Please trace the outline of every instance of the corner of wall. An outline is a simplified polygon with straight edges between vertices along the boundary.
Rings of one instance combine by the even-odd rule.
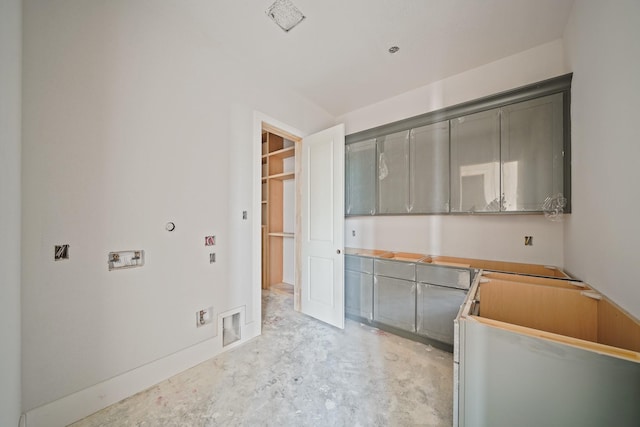
[[[19,424],[22,410],[21,389],[21,227],[22,220],[21,197],[21,118],[22,104],[21,93],[22,33],[21,0],[9,0],[0,2],[0,63],[2,67],[0,79],[0,139],[2,143],[0,159],[0,201],[2,208],[2,221],[0,221],[0,292],[0,340],[2,347],[2,361],[0,370],[0,425],[15,426]]]
[[[637,77],[640,73],[640,57],[632,54],[640,37],[640,3],[631,1],[618,2],[614,8],[602,2],[575,1],[564,32],[565,66],[574,72],[572,87],[572,213],[566,222],[563,239],[565,244],[565,269],[591,285],[636,317],[640,316],[640,296],[634,271],[637,251],[632,236],[638,235],[640,229],[637,218],[640,202],[637,197],[630,197],[638,192],[634,186],[640,179],[640,171],[637,167],[638,149],[635,123],[640,96]]]

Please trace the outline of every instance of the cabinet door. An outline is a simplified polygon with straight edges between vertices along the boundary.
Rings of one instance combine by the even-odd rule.
[[[540,211],[546,198],[563,192],[563,94],[552,95],[503,107],[502,112],[501,136],[502,180],[504,202],[503,211]]]
[[[371,215],[375,214],[376,197],[376,140],[373,139],[365,141],[359,142],[347,145],[345,149],[346,155],[346,191],[345,210],[347,215]]]
[[[443,213],[449,211],[449,121],[445,121],[418,128],[412,129],[410,133],[410,209],[411,213]]]
[[[374,276],[374,320],[387,325],[412,332],[415,332],[415,318],[416,288],[415,282],[378,276]]]
[[[378,213],[383,214],[400,214],[409,213],[409,131],[405,131],[384,136],[377,139],[378,159]]]
[[[463,290],[419,283],[417,290],[417,333],[432,339],[452,345],[454,340],[454,320],[460,308],[466,297],[467,292]]]
[[[451,212],[499,212],[501,207],[500,190],[500,114],[499,109],[495,109],[461,117],[451,120]]]
[[[347,314],[353,315],[371,320],[373,320],[373,275],[371,274],[345,270],[345,309]]]

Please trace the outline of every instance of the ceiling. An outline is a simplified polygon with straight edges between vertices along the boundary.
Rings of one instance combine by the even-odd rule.
[[[207,23],[205,32],[224,50],[243,65],[256,69],[272,80],[289,87],[317,104],[335,117],[362,107],[562,37],[574,0],[291,0],[307,16],[304,21],[287,33],[275,25],[264,12],[275,0],[209,0],[198,2],[198,16]],[[396,54],[389,54],[388,48],[395,45],[401,48]]]

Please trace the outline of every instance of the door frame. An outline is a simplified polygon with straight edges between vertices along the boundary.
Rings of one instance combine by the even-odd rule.
[[[261,241],[262,237],[261,224],[261,179],[262,175],[261,164],[262,153],[261,148],[261,142],[263,125],[281,135],[294,140],[296,149],[295,172],[299,173],[301,167],[299,154],[300,146],[304,133],[299,130],[261,112],[254,110],[253,119],[253,170],[253,207],[254,217],[252,221],[252,271],[253,295],[252,299],[254,316],[262,326],[262,288],[261,284],[262,264],[262,246]],[[300,312],[300,279],[301,275],[299,261],[300,216],[299,212],[300,200],[299,180],[296,180],[295,193],[296,206],[295,221],[295,233],[294,244],[296,256],[296,263],[294,267],[294,309]]]

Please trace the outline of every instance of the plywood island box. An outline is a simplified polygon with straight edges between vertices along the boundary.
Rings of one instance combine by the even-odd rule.
[[[640,426],[640,323],[605,297],[581,282],[513,274],[483,272],[474,281],[455,321],[454,336],[454,426],[563,426]]]

